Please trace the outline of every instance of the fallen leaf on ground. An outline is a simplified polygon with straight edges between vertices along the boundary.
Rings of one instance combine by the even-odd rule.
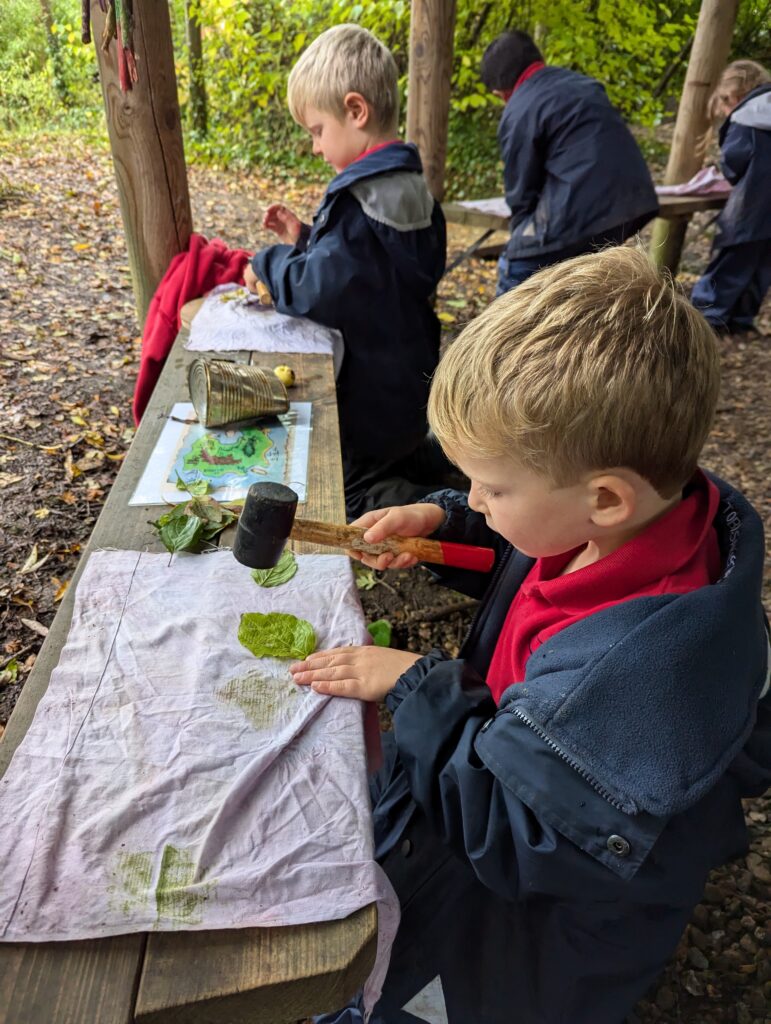
[[[31,620],[22,618],[21,622],[29,629],[41,636],[46,637],[49,631],[47,627],[35,620]]]

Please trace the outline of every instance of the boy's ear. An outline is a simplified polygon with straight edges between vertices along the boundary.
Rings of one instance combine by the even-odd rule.
[[[609,473],[594,477],[589,482],[591,511],[590,518],[595,525],[604,528],[620,528],[634,517],[637,507],[637,494],[633,484],[620,475]]]
[[[353,125],[358,128],[364,128],[368,124],[370,117],[370,109],[366,100],[360,93],[354,92],[350,92],[345,95],[343,105],[346,115],[351,118]]]

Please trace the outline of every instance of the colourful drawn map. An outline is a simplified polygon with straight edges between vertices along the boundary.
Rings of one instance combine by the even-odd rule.
[[[186,483],[200,478],[221,481],[228,477],[245,475],[250,473],[267,474],[271,467],[270,454],[278,449],[279,445],[272,439],[273,429],[251,429],[247,431],[233,432],[234,437],[227,433],[206,433],[201,437],[195,439],[176,461],[175,469]],[[286,435],[285,429],[277,425],[277,429]]]
[[[260,426],[249,426],[236,429],[205,429],[195,418],[193,407],[188,403],[176,403],[129,504],[145,504],[176,503],[184,499],[186,485],[194,493],[206,493],[220,501],[234,501],[244,498],[250,485],[258,481],[278,482],[293,487],[300,501],[305,501],[311,417],[311,403],[291,403],[288,413],[261,422]]]

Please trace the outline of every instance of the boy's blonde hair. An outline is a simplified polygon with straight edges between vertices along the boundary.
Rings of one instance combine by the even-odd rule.
[[[370,106],[377,129],[383,133],[395,133],[398,126],[399,107],[398,74],[392,53],[371,32],[355,24],[343,24],[329,29],[316,38],[300,57],[289,75],[287,99],[291,115],[299,124],[304,124],[306,108],[311,105],[322,111],[342,118],[345,112],[343,98],[350,92],[360,93]]]
[[[717,85],[708,102],[708,114],[713,121],[720,115],[723,103],[731,103],[741,101],[747,94],[760,85],[771,81],[771,75],[760,63],[750,60],[738,60],[728,65],[722,72]]]
[[[713,330],[670,281],[659,274],[640,250],[629,247],[617,247],[566,261],[543,270],[492,303],[451,345],[435,373],[427,410],[431,426],[447,453],[485,458],[510,457],[562,487],[575,483],[586,473],[624,466],[639,473],[665,498],[675,494],[692,475],[713,419],[719,388],[719,357]]]

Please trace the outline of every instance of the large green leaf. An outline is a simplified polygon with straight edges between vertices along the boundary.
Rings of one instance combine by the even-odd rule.
[[[173,553],[182,550],[196,550],[203,534],[204,524],[202,520],[196,516],[183,515],[173,518],[159,528],[160,539],[168,550]]]
[[[307,621],[286,613],[273,612],[268,614],[254,613],[244,613],[241,617],[238,634],[239,642],[258,657],[269,656],[269,657],[303,659],[315,650],[316,638],[312,625]]]

